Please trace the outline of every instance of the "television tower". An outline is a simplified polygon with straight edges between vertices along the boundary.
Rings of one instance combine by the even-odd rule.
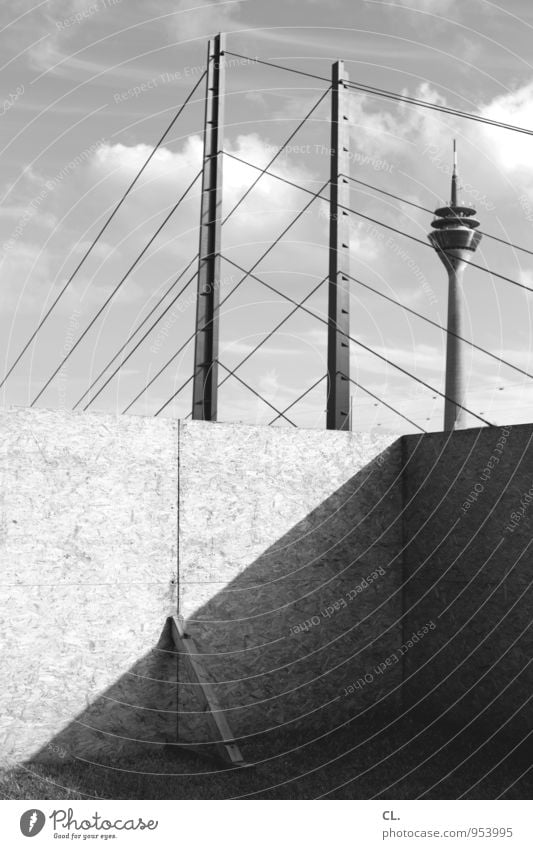
[[[449,283],[448,294],[448,305],[446,359],[444,430],[448,431],[465,427],[466,413],[465,409],[465,396],[464,344],[459,337],[463,337],[464,304],[463,280],[465,269],[471,255],[475,251],[481,240],[481,234],[475,230],[480,224],[474,217],[477,210],[461,205],[458,200],[457,152],[455,139],[453,145],[453,168],[451,184],[451,200],[449,205],[436,210],[431,233],[427,236],[447,270]]]

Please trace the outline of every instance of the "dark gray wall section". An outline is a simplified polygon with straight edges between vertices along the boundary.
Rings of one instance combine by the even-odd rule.
[[[532,696],[531,660],[533,653],[531,626],[533,603],[531,584],[533,576],[532,524],[533,518],[533,427],[526,425],[506,428],[486,428],[403,439],[405,464],[404,477],[405,527],[404,575],[405,635],[409,634],[421,620],[433,619],[437,627],[404,655],[406,678],[404,697],[407,705],[419,702],[424,711],[465,722],[476,719],[496,728],[516,714],[509,726],[529,728],[533,725],[531,709],[523,706]]]

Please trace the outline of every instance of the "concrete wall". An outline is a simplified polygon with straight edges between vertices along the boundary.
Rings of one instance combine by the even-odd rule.
[[[442,715],[453,721],[483,723],[495,730],[502,725],[524,731],[533,727],[532,713],[528,704],[532,691],[533,636],[531,630],[533,603],[533,426],[521,425],[507,428],[484,428],[404,439],[405,533],[405,636],[410,635],[419,621],[433,619],[437,627],[404,655],[406,682],[404,689],[405,704],[418,705],[425,715]]]

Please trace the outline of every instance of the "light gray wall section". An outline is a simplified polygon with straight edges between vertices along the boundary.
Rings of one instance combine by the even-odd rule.
[[[5,676],[2,687],[1,734],[4,760],[18,761],[44,748],[43,755],[52,754],[46,746],[53,737],[61,757],[104,757],[132,746],[132,740],[173,738],[176,716],[146,709],[176,709],[175,685],[155,684],[143,678],[155,665],[161,673],[161,658],[154,653],[166,616],[175,610],[177,565],[177,422],[139,418],[57,413],[45,411],[12,410],[0,412],[0,462],[1,652]],[[164,673],[172,678],[174,661]],[[139,706],[126,709],[120,702]]]

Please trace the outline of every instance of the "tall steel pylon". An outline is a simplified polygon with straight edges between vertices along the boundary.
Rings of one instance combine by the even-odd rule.
[[[341,430],[350,430],[350,359],[349,336],[350,332],[349,293],[349,215],[346,208],[350,206],[349,187],[349,117],[346,84],[348,77],[342,62],[338,60],[332,68],[331,115],[331,146],[329,260],[328,310],[328,347],[327,362],[328,368],[326,425],[328,429]]]
[[[202,186],[201,201],[197,301],[192,410],[192,419],[216,421],[217,416],[218,353],[221,252],[222,176],[225,76],[224,60],[225,36],[220,34],[208,42]]]

